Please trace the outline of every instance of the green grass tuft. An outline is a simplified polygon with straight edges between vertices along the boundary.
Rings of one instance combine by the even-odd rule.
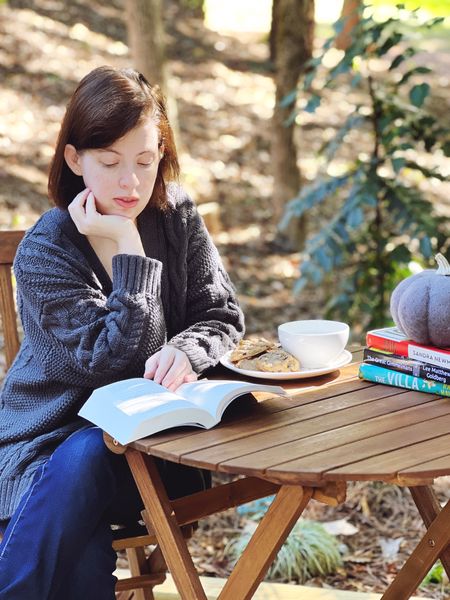
[[[342,560],[339,550],[339,543],[336,538],[328,533],[320,523],[315,522],[304,519],[300,519],[295,525],[271,566],[266,577],[269,580],[295,581],[302,583],[315,576],[326,575],[335,572],[338,567],[342,565]],[[244,550],[251,537],[251,532],[244,532],[239,537],[232,540],[228,545],[225,551],[232,561],[236,562]]]

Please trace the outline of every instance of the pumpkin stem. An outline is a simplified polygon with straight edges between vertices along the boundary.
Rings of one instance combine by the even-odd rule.
[[[438,269],[436,270],[436,274],[439,275],[450,276],[450,265],[445,256],[440,253],[438,253],[435,257],[435,259],[438,264]]]

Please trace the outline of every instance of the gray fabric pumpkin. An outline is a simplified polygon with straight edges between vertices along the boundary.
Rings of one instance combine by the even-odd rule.
[[[450,347],[450,266],[443,254],[437,254],[435,258],[438,264],[438,270],[424,270],[405,279],[395,288],[392,294],[390,304],[391,314],[396,325],[410,339],[422,344],[444,347]]]

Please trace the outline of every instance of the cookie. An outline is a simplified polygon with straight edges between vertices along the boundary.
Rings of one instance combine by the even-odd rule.
[[[233,351],[230,356],[230,362],[237,362],[243,359],[248,359],[256,356],[274,347],[275,345],[274,343],[269,341],[264,338],[260,338],[256,339],[244,339],[240,341],[238,345]]]
[[[287,372],[298,371],[300,367],[299,361],[293,356],[280,348],[275,348],[277,349],[270,350],[254,360],[257,364],[257,370],[269,372]]]
[[[242,359],[236,363],[236,366],[241,369],[250,370],[259,370],[257,363],[257,359],[252,358],[250,359]]]

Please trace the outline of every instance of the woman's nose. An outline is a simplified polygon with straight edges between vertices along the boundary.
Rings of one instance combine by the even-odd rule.
[[[135,172],[133,171],[129,171],[127,172],[123,172],[120,177],[119,182],[120,187],[123,189],[130,189],[135,187],[138,183],[139,182]]]

